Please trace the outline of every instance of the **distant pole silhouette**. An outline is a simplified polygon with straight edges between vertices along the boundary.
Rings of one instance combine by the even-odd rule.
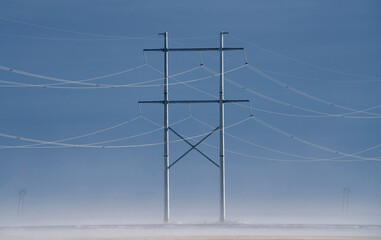
[[[344,212],[348,212],[349,203],[349,199],[350,189],[349,187],[345,187],[343,190],[342,208],[342,209]]]
[[[18,210],[18,216],[23,216],[24,204],[24,202],[26,191],[25,189],[21,189],[19,192]]]

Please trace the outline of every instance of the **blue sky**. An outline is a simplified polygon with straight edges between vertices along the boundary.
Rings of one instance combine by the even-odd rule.
[[[381,71],[379,67],[381,31],[379,25],[381,18],[381,4],[377,1],[37,1],[2,1],[0,11],[1,72],[0,80],[29,85],[58,84],[53,81],[11,72],[6,68],[72,81],[97,77],[137,67],[129,72],[88,82],[116,86],[158,79],[163,75],[144,65],[143,48],[162,48],[163,40],[157,33],[169,31],[169,47],[218,47],[218,34],[221,30],[231,32],[225,38],[225,46],[244,47],[249,65],[225,75],[240,86],[226,82],[226,99],[250,99],[254,118],[225,130],[245,142],[226,135],[227,187],[227,218],[236,221],[258,221],[285,216],[307,216],[311,219],[341,217],[354,222],[361,220],[376,223],[381,222],[381,176],[381,147],[351,156],[347,155],[368,149],[381,143],[380,108],[369,109],[370,113],[352,112],[377,107],[380,103]],[[16,215],[19,189],[26,189],[25,215],[30,217],[47,216],[118,216],[161,221],[163,192],[162,132],[157,125],[141,118],[104,132],[64,142],[82,147],[62,147],[55,145],[41,145],[48,148],[0,148],[0,210],[3,220]],[[161,100],[163,92],[160,80],[139,88],[123,87],[86,89],[86,85],[68,84],[59,86],[69,88],[9,87],[12,83],[0,82],[0,133],[42,141],[55,141],[95,132],[140,116],[137,100]],[[179,221],[193,219],[213,221],[218,218],[218,169],[204,159],[196,152],[192,152],[171,169],[172,220]],[[170,53],[169,75],[197,68],[175,78],[180,81],[189,81],[191,88],[180,84],[170,85],[170,99],[212,99],[194,87],[213,95],[218,95],[218,77],[191,82],[212,75],[203,68],[198,68],[200,61],[198,53]],[[207,133],[211,129],[194,119],[199,119],[215,127],[218,123],[218,107],[213,105],[192,105],[191,110],[193,119],[188,119],[172,127],[185,136],[194,136]],[[251,113],[247,106],[228,105],[226,109],[226,126],[248,118]],[[155,130],[155,132],[126,140],[108,143],[99,146],[127,146],[156,143],[153,147],[89,148],[82,145],[136,135]],[[142,105],[143,117],[162,125],[162,105]],[[226,56],[226,70],[235,69],[244,63],[243,52],[227,52]],[[175,123],[190,116],[188,106],[171,106],[170,122]],[[219,152],[209,145],[219,146],[216,134],[199,148],[217,161]],[[218,53],[201,53],[203,65],[218,72]],[[162,71],[162,53],[146,53],[147,64]],[[170,146],[172,162],[189,148],[185,143],[175,142]],[[344,187],[351,188],[349,212],[344,214],[341,207]],[[0,146],[17,146],[37,143],[1,137]],[[337,158],[340,162],[326,161],[306,162],[312,159]],[[288,132],[283,135],[273,129]],[[174,134],[170,140],[179,140]],[[288,86],[276,83],[276,79]],[[255,73],[258,68],[263,74]]]

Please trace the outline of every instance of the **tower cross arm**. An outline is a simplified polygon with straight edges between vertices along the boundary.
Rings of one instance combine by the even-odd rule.
[[[143,49],[143,51],[157,51],[164,52],[169,51],[167,52],[184,51],[220,51],[221,49],[219,48],[166,48],[160,48],[156,49]],[[224,47],[223,49],[222,47],[222,51],[237,50],[244,50],[244,48],[240,48]]]
[[[220,103],[220,100],[170,100],[166,102],[168,103],[169,104],[185,104],[202,103]],[[222,100],[223,103],[229,103],[246,102],[250,102],[250,100]],[[164,104],[165,102],[163,101],[138,101],[139,104],[150,103],[155,103]]]

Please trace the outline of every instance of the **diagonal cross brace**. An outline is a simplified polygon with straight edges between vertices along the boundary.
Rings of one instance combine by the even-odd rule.
[[[192,147],[175,161],[171,164],[170,164],[168,168],[170,168],[184,157],[190,152],[194,149],[195,150],[197,151],[208,160],[217,167],[219,167],[219,165],[213,161],[213,160],[203,153],[198,149],[197,150],[197,146],[203,142],[205,140],[211,135],[218,130],[219,130],[219,127],[216,128],[202,139],[196,144],[194,145],[192,144],[175,131],[171,128],[169,127],[170,130],[183,140]]]
[[[169,128],[170,130],[183,140],[192,147],[188,152],[184,154],[181,158],[185,156],[188,153],[192,150],[195,149],[197,151],[213,164],[218,167],[220,166],[216,163],[210,158],[202,152],[197,148],[195,147],[199,144],[199,142],[196,146],[192,144],[188,141],[175,131],[171,128]],[[210,133],[205,139],[213,133],[214,131]],[[204,140],[203,138],[202,142]],[[179,161],[180,159],[180,158],[178,159]]]

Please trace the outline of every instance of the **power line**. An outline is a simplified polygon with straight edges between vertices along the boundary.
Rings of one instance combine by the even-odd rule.
[[[298,117],[326,117],[328,116],[322,115],[301,115],[284,113],[267,110],[256,107],[254,107],[243,105],[239,103],[233,103],[236,105],[242,107],[249,108],[252,110],[253,110],[274,114],[285,116]],[[194,86],[190,85],[186,83],[181,83],[185,86],[206,95],[217,99],[218,97],[212,94]],[[150,68],[162,74],[163,73],[159,70],[149,65]],[[203,66],[206,70],[215,72],[207,67]],[[228,81],[233,81],[226,77],[224,78]],[[181,82],[175,78],[171,78],[174,80],[178,82]],[[243,88],[248,89],[245,87],[240,87]],[[289,104],[286,105],[289,106]]]
[[[147,63],[139,66],[129,69],[118,72],[105,75],[91,78],[73,81],[72,80],[68,80],[52,77],[26,72],[2,66],[0,66],[0,70],[3,70],[13,72],[24,75],[45,79],[54,81],[58,81],[61,83],[49,84],[39,84],[39,85],[19,83],[1,80],[0,82],[29,87],[38,87],[51,88],[51,86],[54,86],[68,84],[80,84],[84,82],[100,79],[113,76],[122,74],[130,71],[135,70],[141,67],[147,66]],[[121,86],[132,87],[137,85],[142,86],[141,84],[154,82],[162,80],[162,78],[156,78],[156,79],[124,85],[119,85]],[[97,84],[85,84],[87,85],[96,86],[93,88],[97,88],[108,87],[106,88],[115,87],[120,87],[116,85],[108,85],[106,86],[101,84]],[[197,67],[175,74],[172,76],[177,76],[188,73],[195,70],[199,69],[201,67]],[[61,87],[52,87],[55,88],[63,88]],[[4,85],[0,86],[0,87],[4,87]],[[67,87],[70,88],[72,87]]]
[[[111,85],[105,84],[87,83],[76,81],[67,80],[63,79],[36,74],[14,69],[2,66],[0,66],[0,70],[3,70],[15,73],[33,77],[54,81],[67,84],[74,84],[90,86],[92,87],[81,87],[80,89],[110,88],[133,87],[157,87],[164,86],[164,84],[153,84],[143,85],[146,83],[158,81],[162,80],[162,78],[159,78],[142,82],[130,84]],[[172,83],[167,85],[175,85],[200,81],[208,79],[215,77],[220,76],[220,73],[210,76],[204,77],[183,81],[184,82]],[[38,85],[18,83],[14,83],[12,84],[23,86],[35,87],[52,88],[66,88],[73,89],[73,87],[60,87],[45,85],[41,85],[43,84]],[[180,73],[175,74],[174,76],[178,76],[200,68],[200,66],[193,68]],[[224,74],[232,72],[240,69],[246,66],[241,64],[241,66],[234,68],[224,72]],[[0,82],[4,82],[11,83],[11,82],[1,80]]]
[[[101,87],[103,86],[108,87],[112,87],[112,85],[94,84],[84,83],[82,82],[89,81],[99,79],[112,76],[118,75],[127,71],[130,71],[131,69],[129,69],[119,72],[97,77],[85,79],[75,81],[69,80],[53,77],[37,74],[32,73],[19,70],[3,66],[0,66],[0,70],[3,70],[23,75],[49,80],[57,82],[61,82],[60,83],[54,84],[42,84],[38,85],[26,84],[22,84],[18,83],[18,84],[27,86],[42,87],[46,87],[65,84],[71,84],[88,85],[97,87]],[[158,79],[155,79],[143,82],[144,83],[152,82],[161,80],[161,78],[156,78]],[[146,66],[146,64],[144,64],[139,66],[132,69],[132,70],[134,70],[140,67]],[[141,84],[142,82],[138,83],[129,84],[128,86],[133,85]]]
[[[279,80],[264,73],[251,65],[248,65],[248,68],[262,76],[278,85],[283,87],[298,94],[311,99],[322,103],[327,104],[330,106],[339,108],[352,111],[355,112],[360,112],[376,116],[381,116],[381,114],[377,114],[369,112],[367,112],[363,110],[359,110],[347,107],[328,101],[322,99],[311,95],[299,90],[292,87],[284,83]]]
[[[272,114],[295,117],[307,117],[312,118],[317,117],[331,117],[354,118],[365,119],[380,118],[381,114],[371,113],[365,111],[375,109],[381,107],[381,105],[376,106],[361,110],[351,109],[353,108],[347,108],[343,106],[329,102],[324,100],[307,94],[303,92],[299,91],[299,94],[303,94],[321,101],[332,106],[340,107],[347,110],[351,110],[353,112],[342,114],[331,114],[317,111],[301,107],[280,101],[250,89],[249,91],[247,90],[248,88],[242,85],[239,85],[242,89],[252,93],[263,98],[292,108],[296,108],[302,110],[314,113],[319,114],[319,115],[301,115],[293,114],[281,113],[267,110],[259,108],[251,108],[259,111],[266,112]],[[356,113],[364,113],[375,116],[377,117],[354,116],[348,116]],[[216,72],[208,68],[202,63],[202,68],[210,72],[214,73]],[[230,79],[226,78],[228,82],[238,84]],[[254,67],[248,64],[245,60],[245,66],[247,63],[248,68],[255,71],[249,67]],[[183,46],[188,46],[178,42],[177,43]],[[288,85],[284,84],[284,87],[289,87]],[[242,105],[238,103],[235,104],[242,106]],[[233,62],[237,64],[237,62],[229,60]],[[268,77],[272,77],[270,76],[264,74]],[[194,87],[191,88],[196,90]],[[197,91],[202,92],[198,90],[197,90]],[[322,115],[324,116],[318,116]],[[248,106],[243,106],[246,107]]]
[[[92,33],[83,32],[71,30],[60,28],[54,27],[38,24],[21,21],[4,17],[0,17],[0,20],[30,26],[45,29],[63,32],[78,34],[92,36],[99,37],[103,37],[119,39],[128,40],[132,40],[136,39],[140,40],[144,39],[153,40],[160,40],[156,37],[130,37],[115,35],[96,34]]]
[[[1,83],[12,84],[10,85],[0,85],[0,87],[39,87],[46,88],[46,87],[62,85],[68,84],[72,84],[72,82],[69,83],[65,82],[56,83],[52,84],[38,84],[40,85],[30,84],[19,83],[8,81],[0,80]],[[77,82],[84,82],[96,80],[110,77],[120,75],[124,73],[125,73],[136,70],[143,67],[147,66],[147,64],[143,64],[141,65],[124,70],[117,72],[95,77],[74,81]],[[12,72],[15,71],[11,68],[5,67],[0,65],[0,69]],[[43,76],[46,77],[48,76]]]
[[[84,42],[93,42],[108,41],[108,42],[112,41],[116,41],[135,40],[158,40],[154,38],[139,37],[131,38],[87,38],[89,39],[81,38],[68,38],[48,37],[40,37],[23,35],[9,34],[0,33],[0,36],[7,37],[17,38],[26,39],[39,40],[58,41],[65,41]]]
[[[161,40],[155,36],[150,37],[150,36],[135,37],[131,37],[119,35],[115,35],[97,34],[77,31],[54,27],[22,21],[17,20],[3,17],[0,17],[0,20],[29,26],[57,31],[78,34],[99,37],[107,37],[105,38],[88,39],[72,38],[62,38],[40,37],[30,36],[11,34],[0,34],[0,36],[5,36],[21,38],[41,40],[46,40],[69,41],[104,41],[127,40]],[[191,37],[183,37],[171,39],[172,40],[188,40],[201,39],[216,38],[212,35],[207,36]]]
[[[147,64],[143,64],[132,68],[120,71],[113,73],[108,74],[96,77],[89,78],[85,79],[78,80],[75,82],[85,82],[107,78],[119,75],[132,71],[142,68],[147,66]],[[54,86],[68,84],[66,83],[56,83],[54,84],[46,84],[42,86]]]
[[[73,147],[94,148],[134,148],[147,147],[161,145],[165,142],[160,142],[145,144],[124,145],[112,145],[102,146],[96,145],[76,144],[70,144],[47,141],[23,137],[16,136],[3,133],[0,133],[1,138],[2,137],[19,140],[38,143],[50,145],[64,146],[67,147]],[[198,135],[194,136],[193,136],[189,139],[201,137],[206,135],[210,132]],[[176,141],[171,141],[171,143],[179,142],[183,140],[174,140]]]
[[[257,111],[266,113],[271,114],[277,115],[290,117],[309,118],[325,118],[334,117],[343,118],[362,119],[376,119],[380,117],[374,117],[356,116],[349,116],[349,114],[355,114],[352,112],[353,113],[343,114],[337,114],[317,115],[309,115],[295,114],[279,112],[269,110],[256,107],[252,107],[252,109]],[[365,110],[369,110],[377,108],[381,106],[377,106]],[[244,107],[248,107],[246,106],[241,106]]]
[[[248,68],[258,73],[272,81],[295,92],[302,95],[327,104],[354,111],[355,112],[344,114],[330,114],[296,106],[286,103],[274,99],[254,91],[250,89],[250,92],[255,94],[258,96],[266,98],[267,100],[274,101],[281,104],[298,109],[328,116],[336,117],[359,118],[366,118],[357,116],[351,117],[347,115],[357,113],[362,113],[371,114],[377,116],[377,118],[381,116],[380,114],[371,113],[365,112],[368,110],[377,108],[381,106],[381,105],[363,110],[357,110],[341,106],[321,99],[310,95],[290,87],[287,85],[265,74],[258,69],[248,64]],[[30,73],[2,66],[0,66],[0,69],[9,71],[30,76],[56,81],[60,81],[60,83],[52,84],[45,84],[35,85],[31,84],[17,83],[6,81],[0,80],[0,82],[7,83],[11,83],[12,85],[28,87],[38,87],[49,88],[49,86],[59,85],[66,84],[79,84],[86,81],[89,81],[103,78],[121,74],[130,71],[134,70],[147,65],[148,64],[144,64],[133,68],[114,73],[92,78],[73,81],[50,77],[37,74]],[[163,84],[153,85],[144,85],[142,84],[155,81],[159,81],[161,80],[161,78],[138,83],[122,85],[115,85],[93,84],[89,84],[96,87],[90,87],[90,89],[97,88],[132,87],[154,87],[163,86]],[[192,69],[176,74],[170,77],[181,75],[179,74],[184,74],[199,68],[199,67]],[[202,80],[210,78],[211,77],[201,78],[186,81],[190,82]],[[274,112],[257,108],[259,109],[256,110],[272,113]],[[70,89],[81,89],[85,87],[78,88],[73,87],[63,87]],[[290,116],[290,114],[279,113],[275,113],[279,115],[286,115]],[[244,65],[239,67],[231,70],[234,71],[240,68],[246,66]],[[320,117],[318,116],[308,116],[298,115],[304,117]],[[185,82],[181,83],[173,83],[173,85],[187,83]],[[1,87],[10,87],[12,86],[2,85]],[[244,89],[247,90],[247,88],[241,85]],[[204,65],[203,67],[208,70]],[[216,77],[219,74],[215,74]],[[291,115],[294,116],[299,116],[297,115]],[[236,82],[233,83],[237,84]]]
[[[265,99],[285,106],[289,108],[292,108],[301,110],[317,114],[320,114],[316,116],[311,116],[295,115],[279,113],[271,111],[267,111],[259,108],[256,108],[248,107],[259,111],[265,111],[269,113],[273,113],[281,115],[291,116],[295,116],[300,117],[298,116],[307,117],[332,117],[353,118],[370,119],[377,118],[381,118],[378,116],[371,117],[357,116],[348,116],[351,114],[360,113],[369,110],[381,107],[381,105],[367,109],[363,110],[358,110],[350,113],[342,114],[331,114],[324,112],[313,110],[308,108],[302,107],[295,105],[282,101],[276,99],[268,96],[266,95],[253,90],[241,84],[234,81],[227,77],[226,76],[226,81],[237,87],[238,87],[245,91]],[[204,65],[203,64],[202,68],[209,72],[213,74],[216,72],[212,70]],[[249,106],[245,106],[243,107],[247,107]],[[318,116],[321,115],[323,116]]]
[[[240,138],[228,133],[225,134],[229,136],[240,141],[263,149],[282,154],[286,155],[305,159],[310,159],[308,160],[304,160],[296,159],[298,160],[290,159],[284,159],[272,158],[261,156],[257,156],[253,155],[245,154],[238,152],[227,150],[229,152],[247,157],[249,157],[259,159],[272,161],[287,162],[299,162],[303,163],[314,162],[349,162],[370,161],[368,160],[359,159],[349,160],[337,160],[339,159],[347,156],[342,156],[330,158],[313,158],[311,157],[294,154],[292,154],[274,149],[257,144],[254,143],[244,139]],[[372,147],[350,154],[351,155],[355,155],[357,154],[366,152],[379,147],[381,146],[381,144],[379,144]],[[191,118],[206,126],[210,128],[214,128],[212,126],[201,120],[197,118],[193,117]],[[210,147],[217,148],[216,146],[204,143],[203,144]],[[377,159],[371,161],[381,161],[381,159],[377,158]]]
[[[361,153],[368,151],[377,147],[381,146],[381,144],[379,144],[369,148],[352,154],[348,154],[344,156],[332,158],[322,159],[313,159],[311,160],[322,161],[328,161],[337,159],[343,157],[345,157]],[[205,94],[210,96],[215,97],[214,95],[199,89],[193,86],[192,86],[185,84],[184,85],[191,88],[192,88]],[[346,115],[344,114],[338,115],[334,115],[330,114],[329,115],[338,117],[340,116],[342,117]],[[210,71],[214,71],[210,69],[203,65],[202,67]],[[160,71],[152,67],[150,67],[157,71],[161,73]],[[376,161],[380,159],[375,158],[372,160]],[[368,110],[373,109],[378,107],[380,106],[376,106],[376,107],[371,108]],[[254,110],[258,110],[258,108],[251,108]],[[301,156],[300,157],[308,158],[309,157]],[[230,79],[228,78],[224,78],[229,81]],[[363,117],[366,118],[374,118],[372,117]],[[242,106],[241,104],[235,103],[238,105]],[[361,112],[363,110],[361,110],[357,112]],[[370,160],[368,159],[362,159],[365,160]],[[351,160],[354,161],[358,161],[356,160]],[[235,82],[231,80],[231,81],[235,83]],[[338,151],[334,151],[335,153]],[[243,88],[247,89],[246,87]],[[291,133],[290,136],[292,136]],[[350,114],[352,113],[347,113]],[[338,160],[341,161],[343,160]]]
[[[240,41],[248,44],[256,48],[263,50],[267,52],[286,59],[302,64],[307,66],[314,67],[318,69],[324,70],[332,72],[350,76],[355,77],[360,77],[368,79],[378,79],[378,78],[371,76],[367,76],[358,74],[350,73],[325,67],[320,66],[315,64],[313,64],[290,57],[276,52],[260,46],[247,41],[239,38],[235,36],[231,36],[234,38]]]
[[[342,163],[359,162],[372,161],[381,162],[381,159],[377,160],[364,160],[360,159],[342,160],[332,159],[320,158],[322,159],[317,158],[313,160],[290,159],[276,158],[272,158],[268,157],[249,154],[247,154],[240,152],[235,151],[228,149],[226,149],[226,153],[227,152],[237,155],[246,157],[263,161],[283,162],[286,163],[310,163],[329,162]],[[206,143],[202,143],[202,144],[211,148],[218,149],[218,147],[217,146]],[[192,140],[190,141],[194,141],[196,140]]]
[[[97,142],[94,142],[83,144],[80,145],[82,146],[98,145],[101,144],[115,142],[134,138],[150,134],[162,130],[163,128],[161,125],[160,127],[152,130],[137,134],[125,137],[109,140]],[[72,147],[70,146],[41,146],[46,144],[34,144],[32,145],[27,145],[7,146],[0,146],[0,149],[13,148],[22,148],[37,149],[35,148],[42,149],[63,148],[65,148]],[[180,123],[189,119],[191,117],[187,117],[172,124],[170,126],[174,126]],[[152,122],[146,118],[142,116],[138,117],[147,121]],[[63,140],[59,141],[55,141],[51,143],[58,143],[63,142]],[[81,136],[77,137],[71,138],[70,139],[70,140],[81,137]],[[64,139],[66,140],[64,141],[69,140],[69,139]]]
[[[239,103],[233,103],[236,105],[242,107],[251,109],[257,111],[283,116],[293,117],[308,118],[324,118],[331,117],[346,118],[365,119],[369,119],[380,118],[378,117],[352,116],[349,114],[361,113],[362,111],[366,111],[375,109],[381,107],[381,105],[366,109],[344,114],[331,114],[310,109],[298,106],[282,101],[273,98],[263,94],[255,91],[245,86],[234,81],[227,77],[224,77],[228,82],[248,92],[268,100],[288,107],[289,108],[294,108],[305,111],[315,113],[321,115],[306,115],[286,113],[279,112],[263,109],[262,108],[243,105]],[[197,91],[206,95],[217,99],[218,97],[214,95],[196,87],[180,81],[175,78],[171,78],[174,80],[182,84],[187,87]],[[213,74],[217,73],[211,69],[207,67],[203,64],[202,67],[205,70]],[[162,72],[150,65],[147,66],[157,72],[162,74]]]
[[[92,132],[77,136],[63,139],[52,141],[53,142],[58,142],[56,143],[63,142],[64,142],[77,139],[82,138],[100,133],[111,130],[112,129],[117,128],[135,121],[143,117],[141,116],[139,116],[115,125],[102,129]],[[0,146],[0,148],[12,148],[29,147],[33,147],[42,145],[44,144],[32,144],[30,145],[12,146]]]
[[[278,162],[293,163],[314,163],[327,162],[344,163],[357,162],[372,161],[381,162],[381,160],[371,160],[353,159],[349,160],[325,159],[324,158],[320,159],[310,160],[290,159],[271,158],[262,156],[259,156],[247,154],[240,152],[234,151],[227,149],[226,151],[236,155],[242,156],[255,159],[261,160]],[[207,144],[203,144],[207,146],[214,147],[215,149],[215,146]]]
[[[281,151],[271,148],[260,145],[249,141],[239,137],[235,136],[231,134],[227,133],[227,136],[229,136],[240,141],[248,144],[260,148],[270,151],[286,155],[295,157],[307,159],[317,161],[328,161],[335,160],[346,157],[347,156],[341,156],[329,158],[315,158],[301,155],[293,154]],[[354,155],[361,153],[367,152],[373,149],[377,148],[381,146],[381,144],[378,144],[374,146],[351,154]],[[381,159],[379,159],[380,160],[381,162]],[[343,160],[338,160],[341,161]]]
[[[163,144],[164,142],[151,143],[147,144],[122,145],[107,145],[103,146],[95,145],[96,143],[82,144],[71,144],[54,141],[45,141],[37,139],[30,138],[12,135],[4,133],[0,133],[0,136],[6,138],[24,141],[38,143],[44,145],[54,145],[67,147],[71,147],[96,148],[132,148],[147,147],[159,145]],[[249,120],[251,118],[247,118],[236,122],[230,125],[225,127],[227,129],[232,127],[243,123],[244,122]],[[209,134],[209,132],[208,132],[206,133],[205,133],[186,138],[187,140],[202,137]],[[181,140],[175,140],[170,142],[170,143],[174,143],[184,141],[180,139]],[[191,117],[188,117],[184,119],[177,122],[175,123],[177,124],[190,118]],[[151,120],[149,122],[153,123],[157,125],[159,124],[155,123]],[[110,140],[108,141],[103,141],[106,142],[111,142],[115,140]],[[150,132],[150,133],[158,130],[156,129],[151,131]],[[147,119],[146,117],[142,117],[142,119]],[[164,127],[160,125],[159,125],[162,129]],[[114,141],[119,141],[119,139],[118,139]],[[13,147],[18,147],[16,146],[10,146]],[[142,134],[147,134],[148,133],[144,133]],[[2,146],[5,147],[7,146]]]
[[[279,133],[290,138],[305,144],[325,151],[348,157],[358,158],[359,159],[373,161],[378,161],[381,159],[377,158],[370,158],[366,157],[358,156],[354,154],[350,154],[335,150],[316,144],[300,138],[293,135],[289,133],[279,129],[264,121],[254,116],[253,115],[253,120],[259,123],[264,126],[268,127],[270,129],[274,130],[274,131]]]
[[[110,74],[103,76],[88,79],[78,80],[81,81],[88,81],[103,78],[111,75],[115,75],[119,74],[123,72],[130,71],[137,68],[145,66],[147,64],[144,64],[131,69],[126,70],[116,73]],[[357,110],[351,113],[341,114],[336,114],[338,115],[332,114],[327,114],[327,116],[328,116],[350,117],[346,115],[363,112],[365,112],[368,110],[374,109],[379,107],[381,106],[376,106],[371,108],[363,110]],[[301,115],[299,116],[308,117],[320,117],[318,116],[305,116]],[[186,82],[179,82],[177,83],[187,85]],[[288,86],[283,83],[279,82],[284,86]],[[243,86],[243,85],[238,85],[241,87],[247,88]],[[260,110],[257,108],[252,108],[255,110]],[[187,72],[188,72],[192,70],[191,68],[190,70],[184,71]],[[363,118],[361,117],[351,117],[354,118]],[[66,83],[57,83],[60,84],[68,84]],[[259,109],[262,111],[266,111],[267,110]],[[152,68],[154,67],[150,66],[148,67]],[[288,102],[283,104],[287,104],[288,106]],[[321,115],[321,111],[316,113],[320,113]],[[179,75],[177,74],[176,74],[172,76]],[[275,113],[278,114],[283,114],[281,113]],[[304,110],[307,110],[303,108],[301,108]],[[250,65],[250,67],[254,67],[252,66]],[[276,112],[272,112],[270,113],[274,113]],[[372,117],[368,117],[366,118],[370,118]],[[205,65],[204,68],[206,68]],[[236,83],[233,81],[232,81],[232,82]],[[325,114],[327,113],[322,113]]]
[[[329,79],[315,78],[300,76],[290,74],[282,73],[274,71],[269,70],[259,69],[260,70],[263,72],[269,73],[281,76],[290,77],[294,79],[299,79],[315,81],[320,82],[340,83],[368,83],[372,82],[376,83],[381,81],[381,80],[355,80]]]
[[[290,116],[312,117],[334,117],[345,118],[366,119],[371,119],[380,118],[380,116],[350,116],[350,114],[354,114],[363,112],[368,109],[362,110],[358,110],[356,111],[343,114],[332,114],[315,110],[288,103],[268,96],[264,94],[260,93],[249,88],[232,80],[227,78],[227,82],[228,82],[240,88],[245,91],[270,101],[273,102],[286,106],[286,107],[301,110],[308,112],[314,113],[320,115],[314,115],[310,116],[310,115],[305,116],[301,115],[296,115],[286,114],[276,113],[278,114]],[[377,108],[379,108],[381,105],[378,106],[370,108],[369,109],[369,110]],[[258,108],[254,109],[256,110],[263,111],[266,111]],[[273,113],[275,112],[268,111],[266,112]]]
[[[73,82],[84,82],[96,80],[110,77],[115,76],[132,71],[136,70],[143,67],[147,66],[147,64],[143,64],[135,67],[112,73],[95,77],[77,80],[76,81],[72,81],[70,83]],[[34,77],[43,76],[41,77],[57,79],[59,78],[56,78],[40,75],[26,72],[3,66],[0,66],[0,69],[5,71],[14,72],[16,73],[25,75],[26,74],[32,75]],[[34,86],[40,86],[42,87],[45,86],[53,86],[67,84],[69,83],[55,83],[56,84],[51,84],[37,85]],[[70,81],[71,80],[64,80],[66,81]],[[61,79],[59,80],[63,80],[65,79]]]

